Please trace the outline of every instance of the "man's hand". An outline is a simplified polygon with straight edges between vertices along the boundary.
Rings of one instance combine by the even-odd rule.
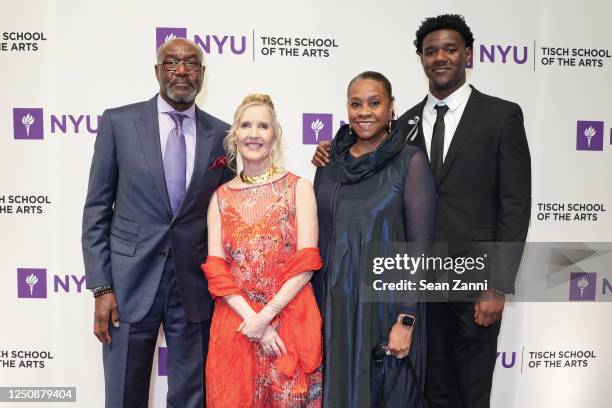
[[[318,145],[311,161],[312,164],[318,167],[325,167],[329,162],[329,157],[330,141],[321,141]]]
[[[407,356],[410,350],[413,327],[409,327],[404,325],[400,322],[396,322],[392,327],[389,336],[389,341],[387,347],[391,354],[397,358],[403,358]]]
[[[119,327],[119,314],[115,294],[111,292],[95,298],[94,330],[94,334],[98,339],[98,340],[104,344],[109,344],[111,340],[108,328],[109,326],[109,317],[115,327]]]
[[[495,323],[501,319],[505,303],[505,296],[489,289],[481,292],[474,306],[474,318],[476,325],[488,327]]]

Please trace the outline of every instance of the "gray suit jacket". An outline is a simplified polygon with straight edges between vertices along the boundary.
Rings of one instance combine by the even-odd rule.
[[[207,245],[206,212],[211,196],[218,186],[233,177],[233,173],[225,167],[212,165],[217,158],[226,155],[221,142],[230,126],[196,107],[197,134],[193,175],[180,208],[173,218],[165,182],[160,143],[157,107],[157,96],[148,101],[107,110],[103,114],[96,141],[90,173],[88,191],[83,214],[82,241],[87,287],[93,288],[112,283],[116,295],[121,320],[128,322],[139,322],[148,312],[156,295],[168,252],[172,252],[177,282],[186,315],[190,321],[197,322],[210,318],[212,301],[208,292],[206,281],[200,267],[206,257]]]

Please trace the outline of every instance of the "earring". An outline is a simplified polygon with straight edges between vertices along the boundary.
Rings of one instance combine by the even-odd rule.
[[[352,135],[352,128],[350,124],[349,125],[349,135]]]
[[[391,134],[391,119],[388,123],[388,133]]]

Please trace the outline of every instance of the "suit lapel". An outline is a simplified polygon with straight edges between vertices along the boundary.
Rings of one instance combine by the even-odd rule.
[[[158,189],[163,202],[169,216],[172,214],[170,203],[165,180],[162,158],[160,140],[157,106],[157,97],[154,97],[145,104],[143,115],[139,118],[134,119],[138,136],[148,167],[152,174],[155,184]]]
[[[212,145],[212,138],[214,131],[207,122],[204,117],[204,113],[196,106],[196,141],[194,163],[194,169],[183,200],[175,215],[175,219],[194,198],[198,186],[201,182],[207,170],[207,165],[211,153]]]
[[[438,187],[445,177],[447,175],[463,144],[467,138],[479,115],[482,108],[482,94],[472,87],[472,91],[455,132],[443,163],[441,173],[437,182]]]

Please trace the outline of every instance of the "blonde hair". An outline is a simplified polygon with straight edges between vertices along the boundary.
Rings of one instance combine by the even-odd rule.
[[[254,106],[264,106],[270,114],[276,138],[275,142],[270,154],[273,165],[279,159],[282,151],[281,143],[282,129],[277,119],[274,105],[269,95],[264,94],[254,93],[246,96],[237,108],[234,114],[233,122],[223,142],[229,164],[231,168],[236,169],[236,159],[238,155],[236,145],[236,131],[239,125],[240,120],[247,109]]]

